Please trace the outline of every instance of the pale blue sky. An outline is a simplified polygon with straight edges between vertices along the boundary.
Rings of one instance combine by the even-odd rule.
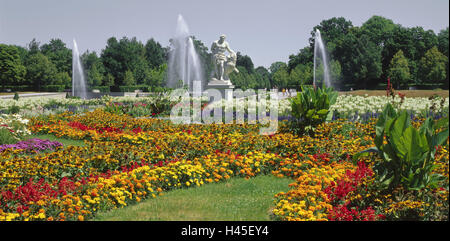
[[[293,0],[229,0],[225,1],[209,0],[166,0],[158,1],[146,0],[79,0],[75,1],[61,0],[0,0],[0,43],[13,44],[25,46],[34,38],[42,44],[47,42],[52,38],[60,38],[65,42],[68,48],[72,48],[72,39],[76,39],[81,53],[87,49],[99,52],[105,47],[107,39],[112,36],[119,38],[125,36],[134,37],[143,42],[152,37],[164,46],[168,46],[168,40],[174,35],[178,13],[184,16],[192,33],[208,47],[223,33],[227,35],[231,48],[251,57],[256,67],[261,65],[267,67],[275,61],[288,61],[289,55],[308,45],[308,38],[313,27],[319,24],[321,20],[342,16],[351,21],[355,26],[359,26],[373,15],[380,15],[406,27],[422,26],[426,30],[430,29],[437,33],[448,26],[449,18],[449,0],[383,0],[379,1],[369,0],[311,0],[307,1]]]

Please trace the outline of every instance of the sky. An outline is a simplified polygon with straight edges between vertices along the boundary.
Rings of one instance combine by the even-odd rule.
[[[209,48],[213,41],[217,40],[221,34],[225,34],[232,50],[250,56],[255,66],[263,66],[267,68],[274,62],[279,61],[288,62],[290,54],[296,54],[301,48],[306,47],[313,28],[323,20],[335,17],[343,17],[355,26],[360,26],[372,16],[377,15],[390,19],[395,23],[407,27],[421,26],[426,30],[430,29],[437,33],[449,26],[449,0],[443,0],[320,0],[228,0],[224,1],[210,0],[81,0],[75,1],[63,0],[0,0],[0,43],[26,46],[34,38],[42,44],[48,43],[50,39],[58,38],[65,42],[68,49],[73,47],[74,38],[81,53],[87,50],[99,53],[106,45],[107,39],[114,36],[119,39],[125,36],[129,38],[134,37],[144,43],[152,37],[164,47],[169,46],[169,40],[175,33],[178,15],[181,14],[189,26],[190,33],[200,40]]]

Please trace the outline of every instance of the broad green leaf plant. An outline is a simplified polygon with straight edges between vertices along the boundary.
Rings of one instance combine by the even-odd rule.
[[[376,124],[376,136],[374,140],[376,146],[362,152],[354,156],[354,160],[371,152],[377,152],[383,161],[376,163],[373,168],[377,175],[379,183],[387,189],[393,189],[400,186],[410,190],[419,190],[426,187],[435,188],[439,182],[443,180],[443,176],[431,172],[436,167],[433,163],[438,145],[442,145],[449,138],[448,121],[448,117],[442,118],[438,121],[434,121],[431,117],[427,118],[418,130],[412,125],[409,115],[406,110],[399,113],[393,108],[391,104],[387,104],[379,118]]]
[[[313,134],[316,126],[319,124],[332,119],[333,114],[330,108],[336,101],[339,93],[330,88],[317,88],[302,86],[302,92],[298,94],[295,98],[290,99],[292,114],[294,119],[291,124],[292,131],[296,134]]]

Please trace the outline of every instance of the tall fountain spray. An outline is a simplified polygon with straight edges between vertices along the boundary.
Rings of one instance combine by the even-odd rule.
[[[204,77],[202,73],[202,67],[200,59],[195,49],[193,41],[190,35],[188,26],[182,15],[178,15],[177,25],[175,35],[170,41],[171,47],[170,45],[168,72],[168,77],[167,86],[173,88],[179,87],[179,81],[181,80],[183,85],[188,87],[190,91],[194,90],[194,81],[200,81],[204,83]],[[201,86],[204,84],[195,86]],[[200,89],[195,91],[201,91]]]
[[[323,84],[327,87],[332,87],[330,78],[329,65],[325,46],[321,37],[321,34],[318,28],[315,33],[314,55],[314,60],[313,81],[313,85],[316,86],[316,71],[318,68],[318,66],[322,67],[323,71]]]
[[[72,67],[72,96],[77,96],[83,98],[81,99],[86,99],[87,97],[87,91],[84,73],[81,63],[79,55],[79,53],[76,41],[75,42],[75,38],[73,41],[72,60],[73,60]]]

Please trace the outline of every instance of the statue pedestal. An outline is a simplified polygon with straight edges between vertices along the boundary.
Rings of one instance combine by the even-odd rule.
[[[235,86],[228,80],[218,80],[214,78],[207,84],[205,91],[206,90],[211,89],[215,89],[221,92],[221,98],[224,99],[228,101],[233,99],[233,90]]]

